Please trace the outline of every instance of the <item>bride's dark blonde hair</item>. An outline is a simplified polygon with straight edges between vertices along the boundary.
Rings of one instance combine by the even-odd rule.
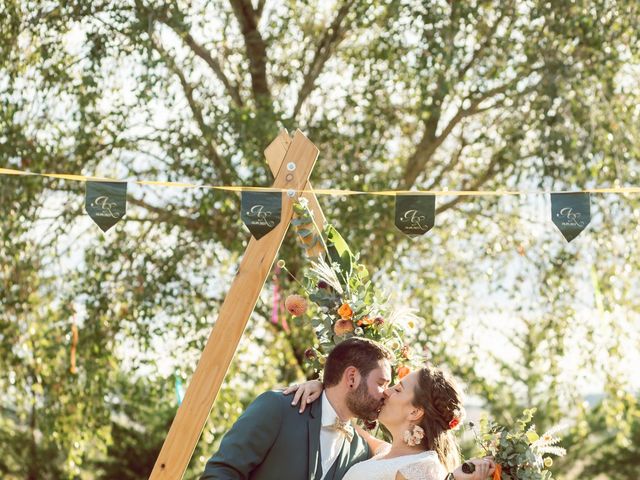
[[[461,395],[452,377],[431,365],[427,365],[419,371],[418,383],[414,391],[413,405],[424,410],[424,415],[418,424],[426,432],[421,444],[428,450],[432,450],[436,452],[441,462],[450,473],[460,464],[460,449],[453,433],[449,426],[454,417],[463,415],[464,411],[461,399]]]

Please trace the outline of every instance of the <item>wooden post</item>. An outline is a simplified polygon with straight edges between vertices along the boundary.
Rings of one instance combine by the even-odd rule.
[[[259,240],[251,238],[230,289],[221,307],[219,314],[187,390],[183,401],[178,410],[150,476],[150,480],[181,479],[187,467],[245,327],[268,275],[293,215],[293,204],[299,194],[290,195],[283,193],[281,220],[277,227]],[[319,152],[315,145],[298,130],[283,156],[273,184],[275,188],[301,190],[305,188]],[[291,163],[296,166],[293,170],[286,167]]]
[[[264,151],[267,162],[273,175],[276,176],[279,169],[282,164],[287,151],[292,141],[286,130],[282,130],[279,134]],[[309,208],[313,214],[315,225],[319,230],[318,234],[323,231],[326,219],[314,193],[309,191],[313,189],[310,182],[307,182],[302,197],[307,199],[309,203]],[[324,246],[319,241],[315,246],[305,250],[307,255],[312,258],[317,258],[324,254]],[[306,239],[301,239],[302,243],[306,243]]]

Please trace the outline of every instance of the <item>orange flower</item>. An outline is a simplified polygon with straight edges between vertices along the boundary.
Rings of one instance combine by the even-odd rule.
[[[289,313],[296,317],[302,315],[306,312],[307,306],[307,302],[305,298],[299,295],[289,295],[285,301],[285,306]]]
[[[409,368],[407,366],[401,365],[403,366],[398,367],[397,373],[398,375],[398,379],[400,379],[400,380],[410,373],[411,372]]]
[[[357,325],[359,326],[370,325],[373,323],[373,320],[371,319],[366,315],[365,315],[357,321]]]
[[[335,334],[340,336],[353,331],[354,327],[352,320],[343,319],[337,321],[334,326],[334,330]]]
[[[346,303],[343,303],[339,308],[337,312],[343,320],[348,320],[352,318],[353,314],[353,312],[350,306]]]
[[[501,477],[502,467],[500,464],[496,464],[492,479],[493,480],[501,480]]]

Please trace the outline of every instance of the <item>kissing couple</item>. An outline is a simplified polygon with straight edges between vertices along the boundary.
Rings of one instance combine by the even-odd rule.
[[[495,466],[490,458],[469,460],[464,469],[461,465],[460,450],[452,430],[461,420],[463,409],[460,393],[452,379],[439,369],[428,366],[407,375],[390,387],[392,353],[381,344],[359,337],[352,337],[338,344],[326,358],[322,383],[316,380],[292,386],[284,391],[269,391],[262,394],[248,407],[222,439],[219,450],[208,461],[200,480],[229,480],[233,479],[270,480],[485,480],[493,473]],[[380,420],[393,439],[390,444],[376,438],[351,422],[356,418],[368,421]]]

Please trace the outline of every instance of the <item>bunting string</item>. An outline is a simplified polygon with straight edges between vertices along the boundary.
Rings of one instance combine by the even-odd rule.
[[[569,243],[577,237],[591,221],[590,193],[625,194],[640,193],[640,187],[622,187],[594,188],[568,191],[530,190],[384,190],[373,191],[342,189],[301,189],[228,185],[206,185],[178,182],[139,180],[120,180],[109,178],[57,173],[37,173],[12,169],[0,168],[0,174],[22,176],[35,176],[85,182],[85,210],[97,225],[105,232],[125,216],[127,200],[127,185],[131,184],[185,188],[203,188],[241,193],[241,219],[256,240],[270,233],[281,222],[282,199],[285,192],[291,197],[297,194],[331,195],[336,196],[365,195],[395,196],[395,226],[404,233],[413,238],[423,235],[434,226],[436,212],[435,205],[437,196],[492,196],[551,195],[551,219]],[[293,222],[307,250],[315,247],[316,239],[313,231],[318,225],[310,225],[308,221],[294,218]],[[277,311],[275,305],[279,292],[274,290],[274,315]]]
[[[425,194],[437,196],[513,196],[536,195],[547,195],[555,193],[565,193],[565,191],[545,190],[419,190],[363,190],[341,189],[295,189],[268,187],[228,185],[213,185],[179,182],[148,180],[123,180],[104,177],[96,177],[73,174],[49,173],[40,173],[4,168],[0,168],[0,174],[18,176],[35,176],[83,182],[108,182],[179,188],[199,188],[237,192],[279,192],[284,193],[292,191],[301,194],[306,193],[319,195],[340,196],[366,195],[389,196],[395,196],[403,194]],[[572,189],[571,192],[580,193],[615,194],[635,194],[640,193],[640,186],[636,187],[621,187]]]

